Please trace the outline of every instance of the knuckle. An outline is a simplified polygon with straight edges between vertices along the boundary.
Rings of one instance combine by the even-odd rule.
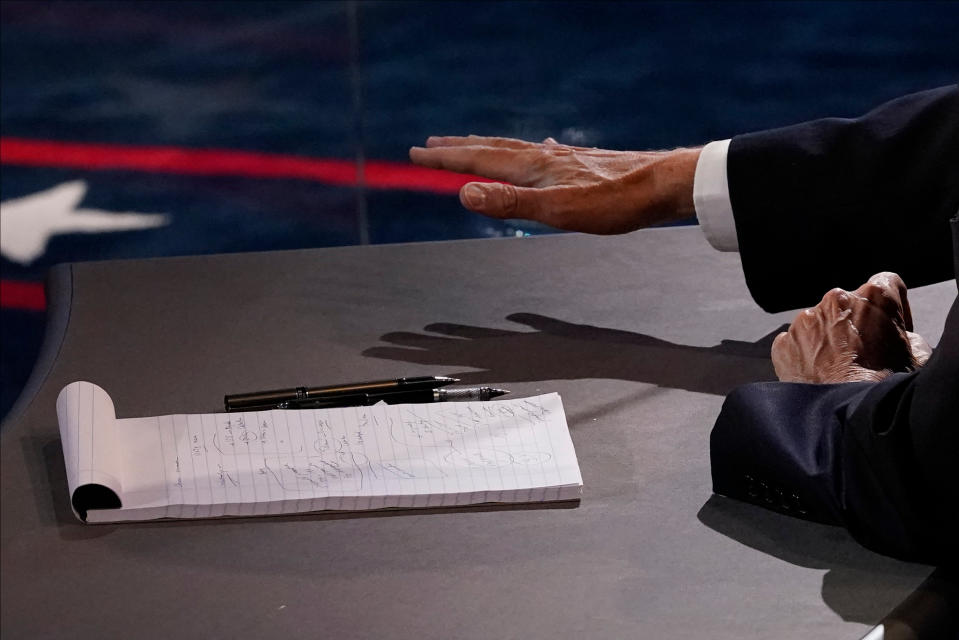
[[[794,335],[798,332],[801,331],[813,321],[816,313],[814,308],[809,308],[799,312],[789,327],[788,332],[790,335]]]
[[[877,300],[882,297],[884,297],[885,292],[888,291],[888,286],[882,281],[871,281],[865,284],[863,288],[863,295],[871,300]]]
[[[841,288],[837,287],[828,291],[823,298],[823,303],[827,303],[842,306],[846,305],[849,300],[849,293]]]
[[[897,288],[905,285],[901,277],[897,273],[888,271],[883,272],[880,272],[872,276],[869,280],[871,282],[876,282],[882,285]]]
[[[881,272],[872,276],[868,281],[864,287],[871,295],[880,295],[892,298],[905,295],[907,289],[905,283],[899,275],[893,272]]]
[[[884,280],[872,281],[863,286],[862,295],[879,310],[891,316],[897,316],[903,313],[903,307],[902,303],[904,291],[893,285],[888,281]]]
[[[511,217],[518,213],[519,206],[519,200],[517,191],[515,186],[510,184],[505,184],[501,189],[501,212],[507,217]]]

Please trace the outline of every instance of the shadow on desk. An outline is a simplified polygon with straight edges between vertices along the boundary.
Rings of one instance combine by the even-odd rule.
[[[500,382],[526,382],[546,380],[600,378],[627,380],[702,393],[725,395],[740,384],[776,379],[769,355],[773,338],[788,326],[778,327],[757,342],[723,341],[717,346],[699,347],[673,343],[640,333],[572,323],[531,313],[514,313],[505,319],[530,327],[534,331],[513,331],[457,324],[436,323],[425,326],[424,333],[394,332],[383,335],[380,339],[395,346],[377,346],[364,351],[363,356],[448,367],[463,366],[484,369],[477,372],[451,373],[465,384],[475,384],[493,380]]]
[[[903,562],[871,552],[854,541],[844,529],[789,517],[724,497],[713,495],[698,512],[698,519],[708,527],[749,547],[798,566],[825,570],[821,594],[824,602],[844,620],[872,624],[884,619],[888,629],[891,620],[903,625],[910,624],[912,629],[935,622],[929,616],[930,603],[947,598],[951,604],[957,602],[955,582],[941,570],[937,570],[916,589],[915,585],[929,574],[930,567]],[[919,634],[890,636],[887,632],[886,638],[931,638],[944,636]],[[902,594],[913,589],[913,593],[903,602]],[[937,619],[946,614],[934,614]],[[948,624],[955,625],[955,618]]]

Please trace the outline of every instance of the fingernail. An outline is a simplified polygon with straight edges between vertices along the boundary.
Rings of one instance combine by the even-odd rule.
[[[480,209],[484,207],[486,200],[486,192],[484,188],[474,184],[475,185],[468,185],[464,191],[464,197],[468,206],[472,208],[476,208]]]

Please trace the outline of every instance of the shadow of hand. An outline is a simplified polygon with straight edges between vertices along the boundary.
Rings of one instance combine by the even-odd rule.
[[[423,328],[428,333],[394,332],[383,335],[380,339],[395,346],[374,347],[363,351],[364,356],[448,367],[469,366],[483,371],[451,374],[470,384],[493,380],[499,382],[521,382],[562,379],[602,378],[628,380],[697,392],[725,395],[734,387],[749,382],[776,379],[769,355],[772,341],[783,328],[777,328],[756,342],[724,341],[713,347],[698,347],[673,343],[644,334],[566,322],[533,313],[514,313],[505,319],[530,327],[534,331],[515,331],[437,322]]]

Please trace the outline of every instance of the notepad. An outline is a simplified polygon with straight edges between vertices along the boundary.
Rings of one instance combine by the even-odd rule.
[[[559,395],[555,393],[511,400],[392,405],[303,410],[276,410],[236,413],[185,414],[117,419],[112,399],[102,387],[81,380],[63,388],[56,403],[71,504],[78,518],[89,523],[192,518],[241,517],[337,511],[454,507],[495,503],[526,503],[578,500],[582,490],[582,479]]]

